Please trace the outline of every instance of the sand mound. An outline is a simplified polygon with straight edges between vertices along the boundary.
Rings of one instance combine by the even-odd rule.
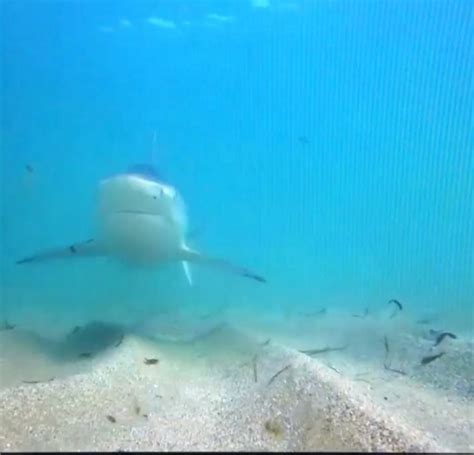
[[[131,336],[126,337],[120,345],[94,360],[89,370],[48,382],[10,387],[0,392],[2,406],[0,418],[0,450],[16,451],[219,450],[279,450],[472,451],[474,446],[468,435],[473,428],[468,419],[458,418],[440,434],[413,424],[422,411],[415,406],[407,407],[403,398],[385,407],[376,386],[347,379],[322,363],[295,351],[268,343],[264,345],[229,329],[224,329],[197,343],[182,346],[155,342]],[[448,438],[454,426],[464,438]],[[435,397],[426,393],[417,402],[428,401]],[[408,386],[394,388],[406,394]],[[438,423],[447,421],[440,414]],[[159,359],[155,364],[144,359]],[[408,410],[414,415],[407,417]]]

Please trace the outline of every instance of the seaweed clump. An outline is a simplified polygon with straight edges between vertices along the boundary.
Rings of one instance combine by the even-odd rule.
[[[284,432],[283,424],[282,423],[280,419],[276,418],[273,418],[266,420],[264,426],[265,430],[273,436],[278,438],[282,436]]]

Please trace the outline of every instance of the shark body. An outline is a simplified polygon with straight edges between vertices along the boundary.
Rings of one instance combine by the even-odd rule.
[[[96,237],[65,246],[43,250],[17,261],[18,264],[37,263],[57,259],[106,256],[130,263],[146,266],[156,266],[168,262],[181,262],[189,283],[193,284],[189,263],[196,263],[213,267],[230,272],[261,282],[266,281],[263,277],[247,269],[233,264],[223,259],[208,256],[186,246],[187,216],[184,201],[174,186],[162,182],[155,170],[147,165],[136,165],[126,173],[116,175],[103,180],[99,184],[96,224]]]

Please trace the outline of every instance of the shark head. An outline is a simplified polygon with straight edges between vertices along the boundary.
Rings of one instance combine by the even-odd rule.
[[[156,173],[150,168],[145,172],[134,167],[131,172],[120,174],[107,178],[100,182],[99,191],[98,211],[99,229],[105,242],[111,250],[121,252],[136,259],[171,256],[183,243],[187,227],[187,217],[184,203],[176,188],[160,181]]]
[[[113,176],[101,181],[99,189],[99,207],[102,214],[119,214],[160,216],[168,219],[180,225],[184,228],[186,225],[186,217],[184,203],[178,191],[172,186],[142,175],[125,173]]]

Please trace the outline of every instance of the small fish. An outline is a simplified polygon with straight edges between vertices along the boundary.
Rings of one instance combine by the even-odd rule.
[[[422,365],[426,365],[430,363],[439,358],[445,354],[446,353],[442,352],[440,353],[435,355],[427,356],[422,358],[421,363]]]
[[[386,364],[387,366],[387,361],[389,354],[390,351],[389,344],[387,336],[384,336],[384,343],[385,353],[384,362],[384,366],[387,370]]]
[[[385,364],[384,363],[384,368],[388,371],[389,371],[403,375],[406,375],[406,372],[393,368]]]
[[[116,418],[110,415],[107,415],[106,418],[112,423],[116,423]]]
[[[386,362],[389,355],[390,350],[389,343],[387,336],[384,336],[384,343],[385,353],[384,366],[385,370],[386,370],[397,373],[402,375],[406,375],[406,372],[393,368],[391,368],[390,363]]]
[[[9,324],[7,320],[5,320],[3,325],[1,326],[0,327],[0,331],[5,331],[14,329],[16,326],[17,325],[13,325]]]
[[[436,338],[441,334],[444,332],[441,330],[429,329],[429,334],[431,337],[435,337]]]
[[[388,303],[395,303],[399,308],[401,310],[403,309],[402,305],[399,301],[395,299],[390,299]]]
[[[71,331],[71,335],[75,334],[80,331],[81,327],[79,326],[75,326],[73,330]]]
[[[394,303],[398,308],[401,312],[403,309],[402,305],[398,300],[394,299],[392,299],[388,301],[389,305],[390,303]],[[391,318],[395,317],[395,316],[397,313],[397,311],[395,310],[390,317]]]
[[[80,353],[79,356],[81,358],[89,358],[93,355],[89,352],[83,352],[85,353]]]
[[[22,381],[22,382],[26,384],[34,384],[50,382],[54,380],[55,379],[53,376],[52,378],[42,381],[38,380],[34,380],[26,381],[28,380]]]
[[[329,352],[333,351],[337,351],[344,350],[349,346],[347,345],[340,347],[327,347],[319,349],[304,350],[298,351],[302,353],[310,356]]]
[[[252,360],[252,364],[253,370],[254,380],[256,384],[258,382],[257,369],[257,355],[255,355]]]
[[[305,136],[300,136],[298,139],[301,144],[306,146],[307,145],[311,144],[310,143],[309,139]]]
[[[368,315],[368,308],[365,308],[364,313],[362,315],[356,314],[352,314],[352,317],[361,318],[363,319],[364,318]]]
[[[136,397],[133,397],[133,401],[134,409],[136,415],[139,415],[141,410],[140,406]]]
[[[452,339],[457,339],[457,336],[452,333],[448,332],[443,332],[437,336],[434,346],[437,346],[442,342],[444,338],[448,337]]]
[[[153,365],[158,363],[159,361],[159,359],[155,358],[149,358],[151,359],[145,358],[144,360],[144,364],[149,365]]]
[[[398,307],[400,311],[403,309],[402,305],[399,301],[395,299],[390,299],[388,303],[395,303]]]
[[[390,350],[389,349],[389,345],[388,341],[387,336],[384,336],[384,345],[386,354],[388,354]]]
[[[443,333],[444,333],[444,330],[440,330],[430,329],[429,330],[425,332],[422,334],[423,338],[434,341],[436,341],[439,336]]]
[[[27,164],[26,163],[25,168],[28,171],[26,172],[33,173],[34,171],[33,167],[29,164]]]
[[[304,316],[309,317],[321,315],[325,315],[327,311],[326,308],[322,308],[322,309],[315,312],[307,313],[300,313]]]
[[[326,366],[334,371],[340,375],[342,375],[342,373],[337,369],[333,366],[329,364],[326,364]]]
[[[416,324],[423,325],[431,324],[439,318],[437,314],[432,314],[434,315],[429,315],[415,321]]]
[[[262,343],[261,342],[261,346],[266,346],[270,343],[271,339],[272,338],[268,338],[267,340]]]
[[[114,347],[117,347],[121,345],[123,341],[124,337],[124,334],[122,333],[118,341],[116,342],[118,343],[115,343]]]
[[[428,318],[426,319],[421,319],[416,321],[416,324],[423,325],[429,324],[434,321],[433,320]]]
[[[272,376],[268,382],[267,385],[268,386],[282,373],[291,367],[291,365],[287,365]]]

